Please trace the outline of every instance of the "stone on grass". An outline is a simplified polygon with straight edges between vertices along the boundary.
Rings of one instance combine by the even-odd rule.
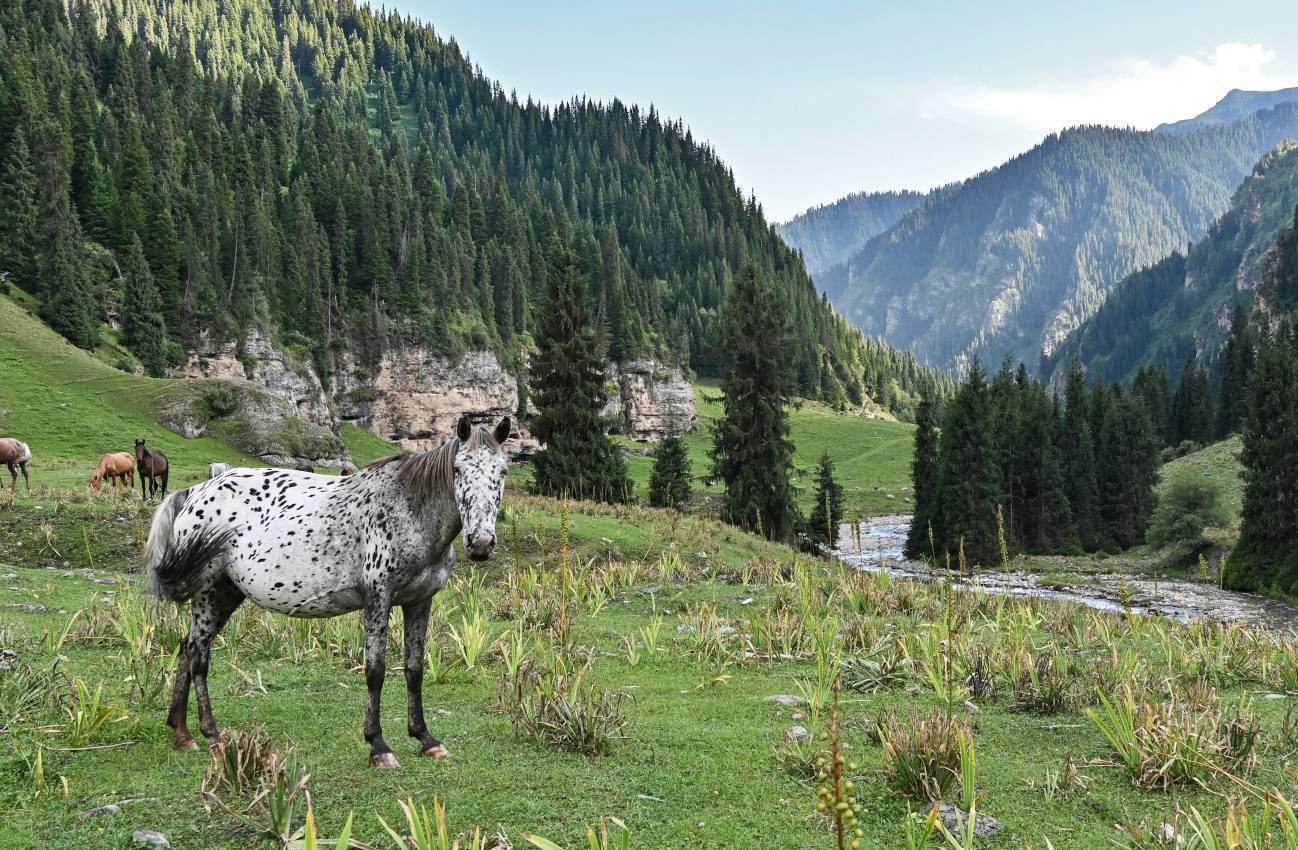
[[[801,696],[782,694],[765,697],[764,701],[777,703],[781,705],[793,707],[808,704],[808,700]]]
[[[119,805],[110,803],[102,806],[84,811],[80,813],[80,819],[85,820],[104,815],[112,815],[120,813],[121,810]]]
[[[152,830],[138,830],[132,833],[132,843],[135,845],[146,845],[154,847],[169,848],[170,844],[164,834],[160,832]]]
[[[967,817],[967,813],[955,806],[944,802],[931,804],[924,812],[926,816],[936,807],[940,806],[939,815],[946,829],[954,835],[962,835]],[[974,828],[975,835],[982,837],[994,835],[1003,830],[1004,825],[996,819],[977,813]]]
[[[794,725],[787,728],[785,732],[785,739],[792,741],[798,741],[810,739],[810,733],[806,728],[800,725]]]

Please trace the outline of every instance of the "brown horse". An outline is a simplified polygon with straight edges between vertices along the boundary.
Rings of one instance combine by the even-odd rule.
[[[128,452],[107,453],[101,456],[98,466],[90,482],[91,487],[97,491],[101,489],[101,482],[107,478],[116,489],[119,479],[127,486],[133,490],[135,467],[135,460]]]
[[[135,458],[138,464],[142,490],[142,501],[146,500],[145,488],[147,479],[148,485],[147,497],[151,497],[157,494],[159,483],[161,487],[161,497],[165,497],[166,493],[169,474],[169,465],[165,454],[161,452],[151,452],[146,448],[144,440],[135,440]]]
[[[12,476],[11,491],[16,489],[17,472],[20,468],[29,492],[31,490],[27,469],[27,464],[32,458],[29,447],[24,443],[12,438],[0,438],[0,463],[6,464]]]

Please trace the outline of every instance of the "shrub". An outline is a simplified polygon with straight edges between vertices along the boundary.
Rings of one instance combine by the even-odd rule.
[[[231,416],[238,408],[238,401],[232,388],[224,384],[218,384],[207,390],[203,397],[204,403],[210,415],[214,418],[225,418]]]
[[[1164,559],[1169,565],[1184,566],[1196,563],[1198,556],[1212,545],[1204,535],[1205,528],[1225,526],[1229,520],[1222,502],[1222,487],[1218,481],[1186,469],[1169,481],[1152,515],[1146,536],[1149,544],[1157,548],[1168,550]]]

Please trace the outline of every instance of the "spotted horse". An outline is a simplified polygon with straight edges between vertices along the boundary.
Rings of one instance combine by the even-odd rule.
[[[496,545],[495,527],[508,464],[501,447],[511,431],[508,416],[492,432],[461,419],[454,437],[431,451],[381,458],[352,476],[338,477],[278,469],[237,469],[169,496],[157,510],[146,547],[147,583],[157,597],[179,603],[191,601],[190,630],[182,644],[167,724],[174,729],[176,749],[198,749],[186,723],[191,679],[197,695],[200,731],[211,741],[221,735],[211,709],[207,683],[211,643],[244,599],[291,617],[330,617],[360,609],[366,634],[365,674],[368,694],[364,731],[374,767],[397,768],[399,763],[381,734],[380,709],[390,614],[393,605],[402,606],[404,622],[404,662],[408,699],[408,733],[418,740],[420,755],[441,758],[450,753],[427,729],[421,696],[431,599],[443,587],[456,566],[455,537],[461,533],[468,557],[479,562],[490,557]]]

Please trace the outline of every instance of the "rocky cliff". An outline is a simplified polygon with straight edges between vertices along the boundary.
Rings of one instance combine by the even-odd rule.
[[[198,348],[190,352],[184,372],[191,377],[239,379],[261,384],[300,419],[338,433],[344,420],[413,451],[436,446],[452,433],[462,414],[484,424],[517,412],[519,397],[517,380],[505,370],[491,351],[469,351],[456,363],[421,346],[398,345],[388,348],[375,365],[363,364],[349,349],[336,353],[329,377],[331,392],[327,394],[312,365],[276,347],[265,333],[253,327],[240,347],[232,342],[218,343],[205,337]],[[616,423],[616,430],[637,441],[655,441],[690,430],[697,419],[693,387],[679,370],[647,359],[609,365],[606,375],[610,399],[602,413]],[[505,448],[516,458],[527,458],[541,447],[525,429],[516,432]]]

